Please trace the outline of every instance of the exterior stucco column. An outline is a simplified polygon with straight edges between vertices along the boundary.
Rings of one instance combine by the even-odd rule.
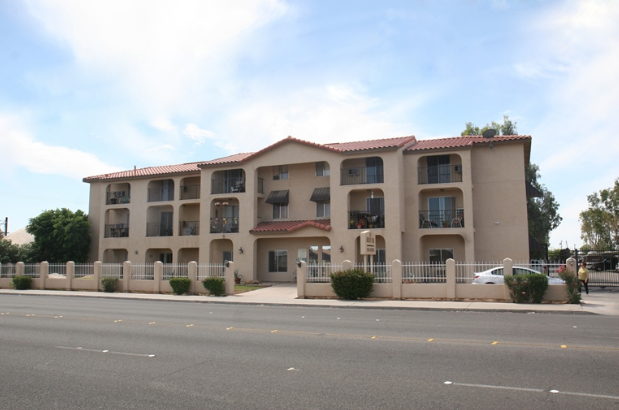
[[[301,261],[300,260],[297,272],[297,298],[301,298],[301,299],[305,298],[305,286],[307,278],[306,263],[307,262]]]
[[[192,261],[188,263],[188,277],[191,282],[190,289],[190,293],[198,293],[198,287],[199,283],[197,281],[197,263],[198,262]]]
[[[40,263],[40,289],[45,289],[45,282],[48,276],[49,270],[49,263],[45,261]]]
[[[75,269],[75,264],[73,261],[69,261],[66,265],[66,290],[72,290],[73,281],[74,277]]]
[[[456,278],[455,259],[449,258],[446,262],[446,295],[447,299],[451,299],[452,300],[456,298]]]
[[[226,296],[230,295],[234,295],[234,262],[230,261],[225,268],[224,276],[225,294]]]
[[[154,265],[154,293],[161,293],[161,283],[163,275],[163,263],[159,261],[156,261]]]
[[[126,261],[123,263],[122,284],[122,291],[127,292],[129,292],[130,289],[131,271],[132,270],[130,261]]]
[[[503,269],[504,277],[509,276],[513,276],[513,260],[509,258],[505,258],[503,262]],[[508,286],[504,284],[503,283],[504,289],[504,298],[508,300],[511,300],[510,292]]]
[[[102,262],[97,260],[94,264],[94,276],[95,286],[94,290],[99,291],[101,291],[102,268]]]
[[[392,263],[391,271],[392,275],[392,286],[393,284],[392,297],[395,299],[401,299],[402,289],[402,265],[401,261],[396,259]]]

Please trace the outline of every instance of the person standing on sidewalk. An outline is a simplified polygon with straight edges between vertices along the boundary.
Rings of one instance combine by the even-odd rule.
[[[588,285],[589,275],[589,271],[586,267],[586,265],[585,261],[583,261],[579,270],[578,271],[578,278],[581,284],[579,290],[580,293],[582,293],[582,286],[584,283],[585,290],[587,296],[589,294]]]

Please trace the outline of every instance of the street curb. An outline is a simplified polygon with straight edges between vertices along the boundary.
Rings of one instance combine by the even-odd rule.
[[[70,297],[93,298],[113,300],[124,300],[164,302],[198,303],[209,304],[244,306],[254,306],[287,307],[302,308],[324,308],[390,310],[408,310],[427,311],[489,313],[509,313],[532,314],[557,314],[580,315],[598,315],[597,313],[585,311],[544,310],[528,309],[517,309],[505,308],[501,309],[491,308],[486,309],[474,308],[469,308],[417,306],[375,306],[357,305],[309,304],[290,302],[291,303],[277,302],[251,301],[244,301],[194,300],[183,298],[174,299],[166,298],[146,298],[129,296],[131,293],[117,293],[118,296],[114,296],[100,292],[93,292],[89,295],[83,294],[76,294],[69,291],[61,291],[43,294],[37,293],[30,293],[27,291],[0,291],[0,295],[25,296],[50,296],[54,297],[63,296]]]

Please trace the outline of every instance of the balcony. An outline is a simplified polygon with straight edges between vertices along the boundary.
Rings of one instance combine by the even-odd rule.
[[[220,218],[216,217],[211,219],[210,224],[210,233],[239,233],[239,217],[234,217],[226,218],[228,217]]]
[[[147,232],[146,237],[157,237],[172,236],[173,232],[172,225],[168,224],[163,225],[159,223],[147,223]]]
[[[200,185],[181,185],[180,199],[183,200],[187,200],[200,199]]]
[[[180,236],[196,236],[200,234],[200,222],[198,221],[182,221],[178,223],[180,224],[180,226],[179,230]]]
[[[129,235],[129,229],[128,225],[124,224],[111,224],[105,225],[104,238],[126,237],[130,236]]]
[[[245,177],[231,177],[229,178],[215,178],[211,180],[212,184],[211,189],[211,194],[219,194],[232,193],[245,192]]]
[[[422,185],[426,184],[449,183],[462,182],[462,165],[437,165],[439,166],[421,167],[418,168],[418,184]]]
[[[385,222],[384,213],[380,213],[374,215],[366,211],[349,211],[349,229],[368,229],[385,228]]]
[[[371,184],[384,183],[384,175],[382,166],[379,167],[357,167],[343,168],[340,170],[341,174],[341,185]]]
[[[464,228],[464,211],[461,207],[456,210],[443,210],[419,211],[419,228]]]
[[[130,203],[130,197],[128,194],[128,192],[123,190],[123,191],[106,192],[106,203],[107,205],[114,204],[126,204]]]

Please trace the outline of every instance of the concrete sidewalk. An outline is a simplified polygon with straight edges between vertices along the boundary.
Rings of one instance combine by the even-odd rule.
[[[23,291],[0,289],[0,295],[36,295],[101,298],[113,299],[151,300],[224,304],[272,305],[278,306],[356,308],[372,308],[402,310],[406,309],[454,311],[546,313],[619,315],[619,290],[599,289],[591,290],[589,296],[584,296],[583,301],[580,305],[562,304],[522,304],[491,302],[461,301],[409,300],[365,300],[349,301],[338,299],[297,299],[296,284],[277,284],[261,289],[232,296],[223,297],[188,295],[133,293],[114,293],[78,291],[30,290]]]

